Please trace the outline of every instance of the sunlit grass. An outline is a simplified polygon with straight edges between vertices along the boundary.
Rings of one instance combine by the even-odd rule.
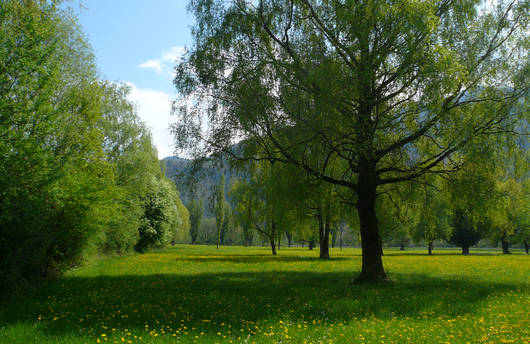
[[[520,254],[504,256],[481,250],[480,255],[462,256],[455,250],[439,250],[435,256],[426,256],[424,251],[385,251],[384,263],[392,281],[381,286],[351,284],[360,267],[360,251],[355,249],[333,250],[331,261],[321,261],[316,258],[318,252],[305,249],[281,249],[278,257],[272,257],[266,248],[221,247],[178,246],[161,252],[100,260],[50,283],[31,296],[2,306],[0,310],[0,343],[224,343],[228,342],[267,343],[530,343],[529,319],[530,299],[530,257]]]

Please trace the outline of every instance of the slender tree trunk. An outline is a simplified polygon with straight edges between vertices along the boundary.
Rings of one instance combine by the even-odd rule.
[[[508,241],[506,239],[506,235],[504,232],[503,235],[501,239],[503,254],[511,254],[510,250],[509,249],[510,245]]]
[[[462,254],[465,255],[469,255],[469,246],[463,246],[462,249]]]
[[[278,235],[278,246],[277,244],[278,250],[280,250],[281,242],[281,235]]]
[[[288,247],[290,248],[292,244],[292,236],[290,232],[288,231],[287,230],[286,235],[288,242]]]
[[[219,248],[220,236],[220,231],[218,228],[217,233],[216,242],[216,246],[217,250]]]
[[[428,242],[428,254],[431,255],[432,255],[433,246],[433,242],[434,241],[430,240]]]
[[[312,240],[310,240],[308,246],[309,246],[309,250],[313,250],[314,245],[314,241]]]
[[[330,230],[328,221],[324,221],[320,212],[318,217],[319,225],[319,241],[320,249],[319,258],[322,259],[328,259],[330,258],[329,251],[329,232]]]
[[[402,241],[400,244],[400,251],[404,251],[405,249],[404,244]]]
[[[302,248],[304,248],[305,242],[306,241],[302,241]]]
[[[374,282],[386,280],[386,274],[383,267],[382,260],[382,243],[379,231],[375,208],[376,204],[376,192],[375,167],[371,168],[368,162],[365,161],[361,166],[361,170],[359,174],[358,189],[358,200],[357,207],[359,216],[360,224],[362,255],[362,269],[357,281],[365,281]]]
[[[332,230],[331,232],[330,230],[331,240],[331,247],[334,248],[335,248],[337,239],[337,230]]]
[[[524,243],[526,254],[529,254],[530,245],[529,245],[527,240],[525,240]]]
[[[276,247],[275,242],[275,231],[276,227],[275,222],[272,222],[271,224],[271,228],[270,241],[272,252],[273,255],[277,255]]]
[[[343,231],[341,230],[339,235],[340,235],[339,241],[340,249],[342,252],[343,242]]]

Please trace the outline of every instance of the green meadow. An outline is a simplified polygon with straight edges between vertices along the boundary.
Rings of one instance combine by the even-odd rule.
[[[25,297],[11,301],[0,308],[0,343],[319,343],[530,343],[530,258],[517,251],[511,255],[500,255],[496,252],[476,251],[469,256],[461,256],[457,250],[437,250],[434,256],[427,256],[424,251],[385,250],[384,263],[392,281],[377,285],[359,285],[352,282],[360,268],[361,258],[359,249],[332,249],[330,260],[317,260],[318,252],[300,248],[282,248],[276,257],[271,256],[267,248],[177,246],[162,251],[97,260],[46,284]]]

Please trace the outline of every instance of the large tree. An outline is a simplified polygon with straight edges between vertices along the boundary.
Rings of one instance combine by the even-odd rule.
[[[190,228],[191,244],[195,244],[197,241],[201,224],[204,208],[204,203],[202,199],[196,200],[198,199],[191,199],[188,205],[190,216]]]
[[[495,8],[479,0],[452,1],[318,0],[191,0],[190,9],[197,19],[193,28],[194,44],[189,53],[178,65],[175,83],[181,97],[174,106],[180,120],[174,129],[177,145],[200,156],[222,151],[237,159],[254,159],[291,164],[299,167],[317,179],[343,187],[359,213],[362,248],[362,268],[359,280],[386,280],[381,258],[381,240],[376,213],[376,198],[397,183],[414,181],[424,175],[449,172],[461,165],[461,160],[451,157],[475,137],[506,130],[514,117],[510,113],[511,105],[528,89],[528,1],[499,2]],[[247,144],[233,146],[242,139]]]

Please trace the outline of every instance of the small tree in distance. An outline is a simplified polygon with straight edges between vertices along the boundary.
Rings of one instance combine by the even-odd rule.
[[[190,222],[190,228],[191,244],[196,244],[198,236],[202,218],[204,209],[204,203],[202,199],[197,200],[193,198],[189,203],[188,208],[189,206]]]
[[[453,231],[449,241],[453,244],[462,248],[462,255],[469,255],[469,248],[477,244],[481,237],[478,226],[475,225],[473,219],[465,212],[461,210],[456,210],[453,215],[452,223]]]

